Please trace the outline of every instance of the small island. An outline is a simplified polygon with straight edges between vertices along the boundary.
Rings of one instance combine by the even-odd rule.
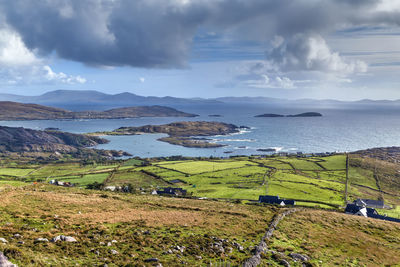
[[[275,114],[268,113],[266,114],[262,114],[254,116],[255,117],[321,117],[322,115],[321,113],[315,112],[307,112],[303,113],[291,115],[287,115]]]
[[[180,145],[185,147],[200,148],[213,148],[225,146],[226,145],[209,142],[209,139],[203,138],[196,138],[196,136],[203,136],[226,135],[240,132],[241,128],[235,125],[221,122],[193,121],[185,121],[181,122],[177,122],[161,125],[147,125],[136,127],[122,127],[110,132],[99,132],[91,134],[93,135],[133,135],[149,133],[161,133],[168,134],[168,136],[157,139],[161,141],[176,145]]]
[[[304,112],[306,113],[302,113],[293,115],[288,115],[285,117],[321,117],[322,115],[321,113],[315,112]]]
[[[254,117],[285,117],[284,115],[278,114],[271,114],[270,113],[266,114],[257,115]]]

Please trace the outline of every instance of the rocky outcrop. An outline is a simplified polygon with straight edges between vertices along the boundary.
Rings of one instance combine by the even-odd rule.
[[[31,129],[0,126],[0,152],[6,152],[4,151],[15,152],[59,152],[68,153],[75,152],[81,148],[93,146],[100,144],[107,143],[107,140],[95,136],[91,136],[54,131],[40,131]]]
[[[17,267],[17,265],[12,263],[13,262],[10,262],[6,256],[1,252],[0,253],[0,266],[3,267]]]

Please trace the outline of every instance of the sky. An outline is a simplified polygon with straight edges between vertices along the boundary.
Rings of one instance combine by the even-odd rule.
[[[352,100],[363,99],[400,99],[400,0],[152,0],[0,0],[0,93],[35,95],[58,89],[77,90],[95,90],[111,94],[129,92],[141,95],[212,98],[226,96],[259,96],[294,99],[304,98]]]

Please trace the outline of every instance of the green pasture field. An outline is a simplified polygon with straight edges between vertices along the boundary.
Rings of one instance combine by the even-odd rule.
[[[14,180],[27,181],[34,181],[41,180],[47,182],[51,179],[74,183],[84,187],[95,182],[107,185],[117,185],[130,184],[135,188],[178,186],[185,189],[194,196],[212,198],[225,198],[257,200],[260,194],[278,195],[282,198],[310,201],[315,201],[315,203],[306,202],[308,206],[322,206],[320,202],[341,206],[345,205],[346,155],[335,155],[327,157],[298,158],[294,157],[235,157],[227,159],[213,159],[166,161],[152,159],[149,165],[143,166],[141,161],[137,159],[130,159],[119,163],[84,165],[77,163],[71,163],[39,165],[30,165],[25,163],[19,168],[17,163],[13,168],[7,167],[0,169],[0,177],[12,184]],[[385,177],[381,182],[381,192],[374,177],[373,169],[357,165],[349,168],[348,200],[363,198],[377,199],[383,197],[388,205],[400,205],[400,195],[393,195],[394,190],[392,185],[384,181],[393,181]],[[185,182],[178,185],[171,185],[169,182],[178,179]],[[388,213],[400,214],[397,208]],[[8,183],[3,180],[2,184]]]
[[[160,179],[157,179],[142,172],[137,171],[133,172],[120,171],[116,173],[115,173],[112,178],[107,184],[108,185],[119,185],[130,184],[134,187],[139,187],[160,186],[168,186],[168,184],[164,181]]]
[[[80,185],[81,186],[87,186],[88,184],[92,184],[96,182],[98,183],[102,183],[106,180],[109,175],[109,173],[103,173],[99,174],[90,174],[84,175],[80,177],[74,178],[76,177],[71,177],[64,179],[66,178],[60,177],[58,180],[66,182],[76,183]]]
[[[0,168],[0,176],[2,175],[9,176],[13,176],[17,177],[24,176],[28,175],[29,173],[35,170],[36,169],[30,168]]]
[[[179,171],[184,173],[191,174],[195,174],[207,172],[211,172],[226,169],[243,167],[247,165],[256,165],[256,163],[244,160],[226,160],[210,161],[202,160],[200,161],[189,161],[180,163],[172,164],[169,161],[167,164],[163,163],[156,163],[155,165],[161,166],[170,169]]]

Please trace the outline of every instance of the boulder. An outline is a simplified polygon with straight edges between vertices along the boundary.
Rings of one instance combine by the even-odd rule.
[[[0,242],[3,243],[8,243],[8,241],[4,238],[0,238]]]
[[[16,267],[18,266],[14,264],[7,260],[9,259],[1,252],[0,253],[0,266],[3,267]]]
[[[56,242],[60,241],[67,242],[77,242],[77,241],[74,237],[61,235],[59,236],[57,236],[51,239],[51,242]]]
[[[290,253],[289,255],[293,260],[298,261],[306,262],[310,260],[311,259],[307,256],[302,254],[296,253]]]

